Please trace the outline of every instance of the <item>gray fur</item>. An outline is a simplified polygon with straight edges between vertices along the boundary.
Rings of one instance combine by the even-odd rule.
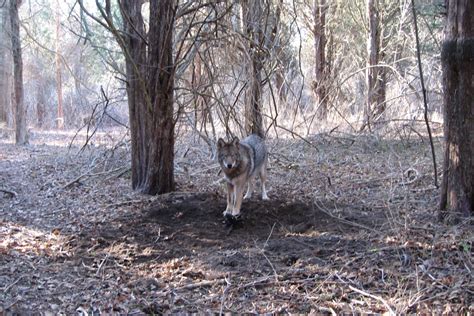
[[[265,143],[263,139],[257,135],[253,134],[240,141],[240,144],[249,148],[253,159],[251,159],[253,162],[253,168],[251,168],[250,173],[252,176],[255,175],[255,171],[259,169],[262,165],[262,164],[266,162],[267,156],[267,151]]]
[[[244,186],[248,185],[248,189],[245,198],[250,198],[253,190],[253,180],[259,174],[262,186],[262,199],[267,200],[268,198],[265,186],[266,179],[267,151],[264,140],[258,136],[253,134],[240,141],[237,137],[227,143],[222,138],[217,141],[217,148],[218,160],[222,170],[226,176],[228,190],[227,195],[227,207],[223,215],[239,216],[242,201]]]

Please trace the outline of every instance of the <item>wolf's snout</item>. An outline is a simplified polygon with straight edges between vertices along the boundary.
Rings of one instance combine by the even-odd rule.
[[[232,168],[232,164],[230,163],[228,163],[227,166],[228,169],[231,169]]]

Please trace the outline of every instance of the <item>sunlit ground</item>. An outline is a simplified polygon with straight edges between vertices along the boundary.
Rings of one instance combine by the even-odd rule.
[[[383,313],[468,312],[472,296],[472,229],[464,224],[454,227],[443,226],[435,221],[438,195],[433,183],[431,158],[428,143],[407,126],[405,133],[389,139],[334,132],[307,137],[311,144],[297,137],[272,138],[268,140],[270,150],[269,191],[271,201],[263,202],[256,198],[243,204],[247,222],[227,236],[221,217],[225,204],[224,188],[215,161],[210,160],[207,146],[197,137],[181,132],[176,148],[176,179],[179,192],[158,197],[145,196],[131,190],[128,170],[129,152],[115,145],[126,135],[122,130],[100,130],[81,155],[77,154],[87,138],[87,133],[81,131],[71,151],[68,146],[76,131],[31,131],[30,146],[14,146],[12,132],[2,129],[0,137],[0,189],[14,191],[16,195],[0,192],[0,281],[1,285],[0,308],[24,314],[39,310],[70,314],[78,312],[127,313],[205,312],[262,313],[278,312],[311,313]],[[439,155],[441,147],[438,139],[435,144]]]

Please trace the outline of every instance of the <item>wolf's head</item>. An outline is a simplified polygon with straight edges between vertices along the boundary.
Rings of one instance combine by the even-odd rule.
[[[238,167],[241,159],[239,149],[239,140],[236,136],[233,140],[227,143],[221,138],[217,141],[217,150],[219,162],[221,166],[224,170],[230,170],[234,168]]]

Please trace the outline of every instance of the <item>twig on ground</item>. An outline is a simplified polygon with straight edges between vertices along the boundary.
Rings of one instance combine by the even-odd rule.
[[[0,192],[3,192],[7,194],[11,195],[12,198],[16,198],[18,194],[14,191],[9,190],[2,188],[0,188]]]
[[[194,176],[199,174],[204,173],[211,170],[220,168],[220,165],[218,164],[212,164],[212,165],[198,170],[190,174],[190,176]]]
[[[314,203],[318,208],[319,210],[332,218],[336,219],[345,224],[357,227],[362,228],[366,230],[370,231],[379,235],[381,233],[380,232],[376,230],[361,224],[344,219],[336,216],[332,214],[327,210],[323,207]]]
[[[105,257],[101,262],[99,265],[99,266],[96,272],[96,276],[98,276],[100,272],[100,271],[105,264],[108,259],[110,255],[110,251],[108,251]],[[110,247],[110,249],[111,247],[112,249],[115,244],[115,243],[114,241]]]
[[[14,281],[14,282],[7,286],[3,289],[4,294],[8,292],[8,290],[14,286],[16,284],[23,278],[25,277],[25,275],[21,275],[21,276]]]
[[[388,303],[384,299],[380,297],[366,292],[349,285],[349,288],[354,291],[365,296],[372,298],[379,301],[380,302],[386,307],[390,314],[391,315],[396,315],[395,313]]]
[[[232,284],[231,283],[227,278],[226,276],[224,279],[225,280],[227,284],[224,289],[223,292],[221,300],[220,309],[219,315],[223,315],[223,312],[224,304],[227,293],[229,290]]]
[[[174,292],[185,290],[193,290],[197,288],[204,287],[206,287],[216,285],[226,284],[227,280],[224,278],[225,279],[205,280],[200,282],[192,283],[176,288],[171,289],[167,290],[157,293],[157,297],[162,297]]]
[[[275,227],[276,223],[274,223],[266,240],[263,246],[260,250],[261,253],[267,261],[272,269],[274,273],[276,283],[277,281],[278,283],[278,274],[274,266],[265,253],[265,249],[268,244],[268,242],[271,237]]]
[[[62,189],[65,189],[77,182],[81,180],[83,178],[89,176],[87,177],[92,177],[105,175],[113,173],[121,170],[124,167],[119,167],[114,169],[102,172],[94,173],[90,173],[93,168],[95,168],[95,165],[94,167],[79,176],[62,187]]]
[[[262,252],[265,249],[268,244],[268,242],[272,235],[276,224],[275,222],[272,226],[272,227],[268,236],[262,248]]]
[[[334,310],[333,308],[329,307],[317,306],[313,306],[320,312],[329,313],[334,316],[338,315],[337,314]]]
[[[65,189],[69,187],[75,183],[80,181],[81,179],[89,174],[89,170],[88,172],[82,174],[73,180],[69,182],[60,188]]]
[[[123,168],[123,170],[118,173],[119,174],[108,176],[110,177],[105,178],[106,181],[111,179],[112,178],[119,178],[123,175],[130,171],[131,171],[131,167],[129,166],[125,167],[122,167],[115,169],[109,172],[112,173],[119,170]]]

